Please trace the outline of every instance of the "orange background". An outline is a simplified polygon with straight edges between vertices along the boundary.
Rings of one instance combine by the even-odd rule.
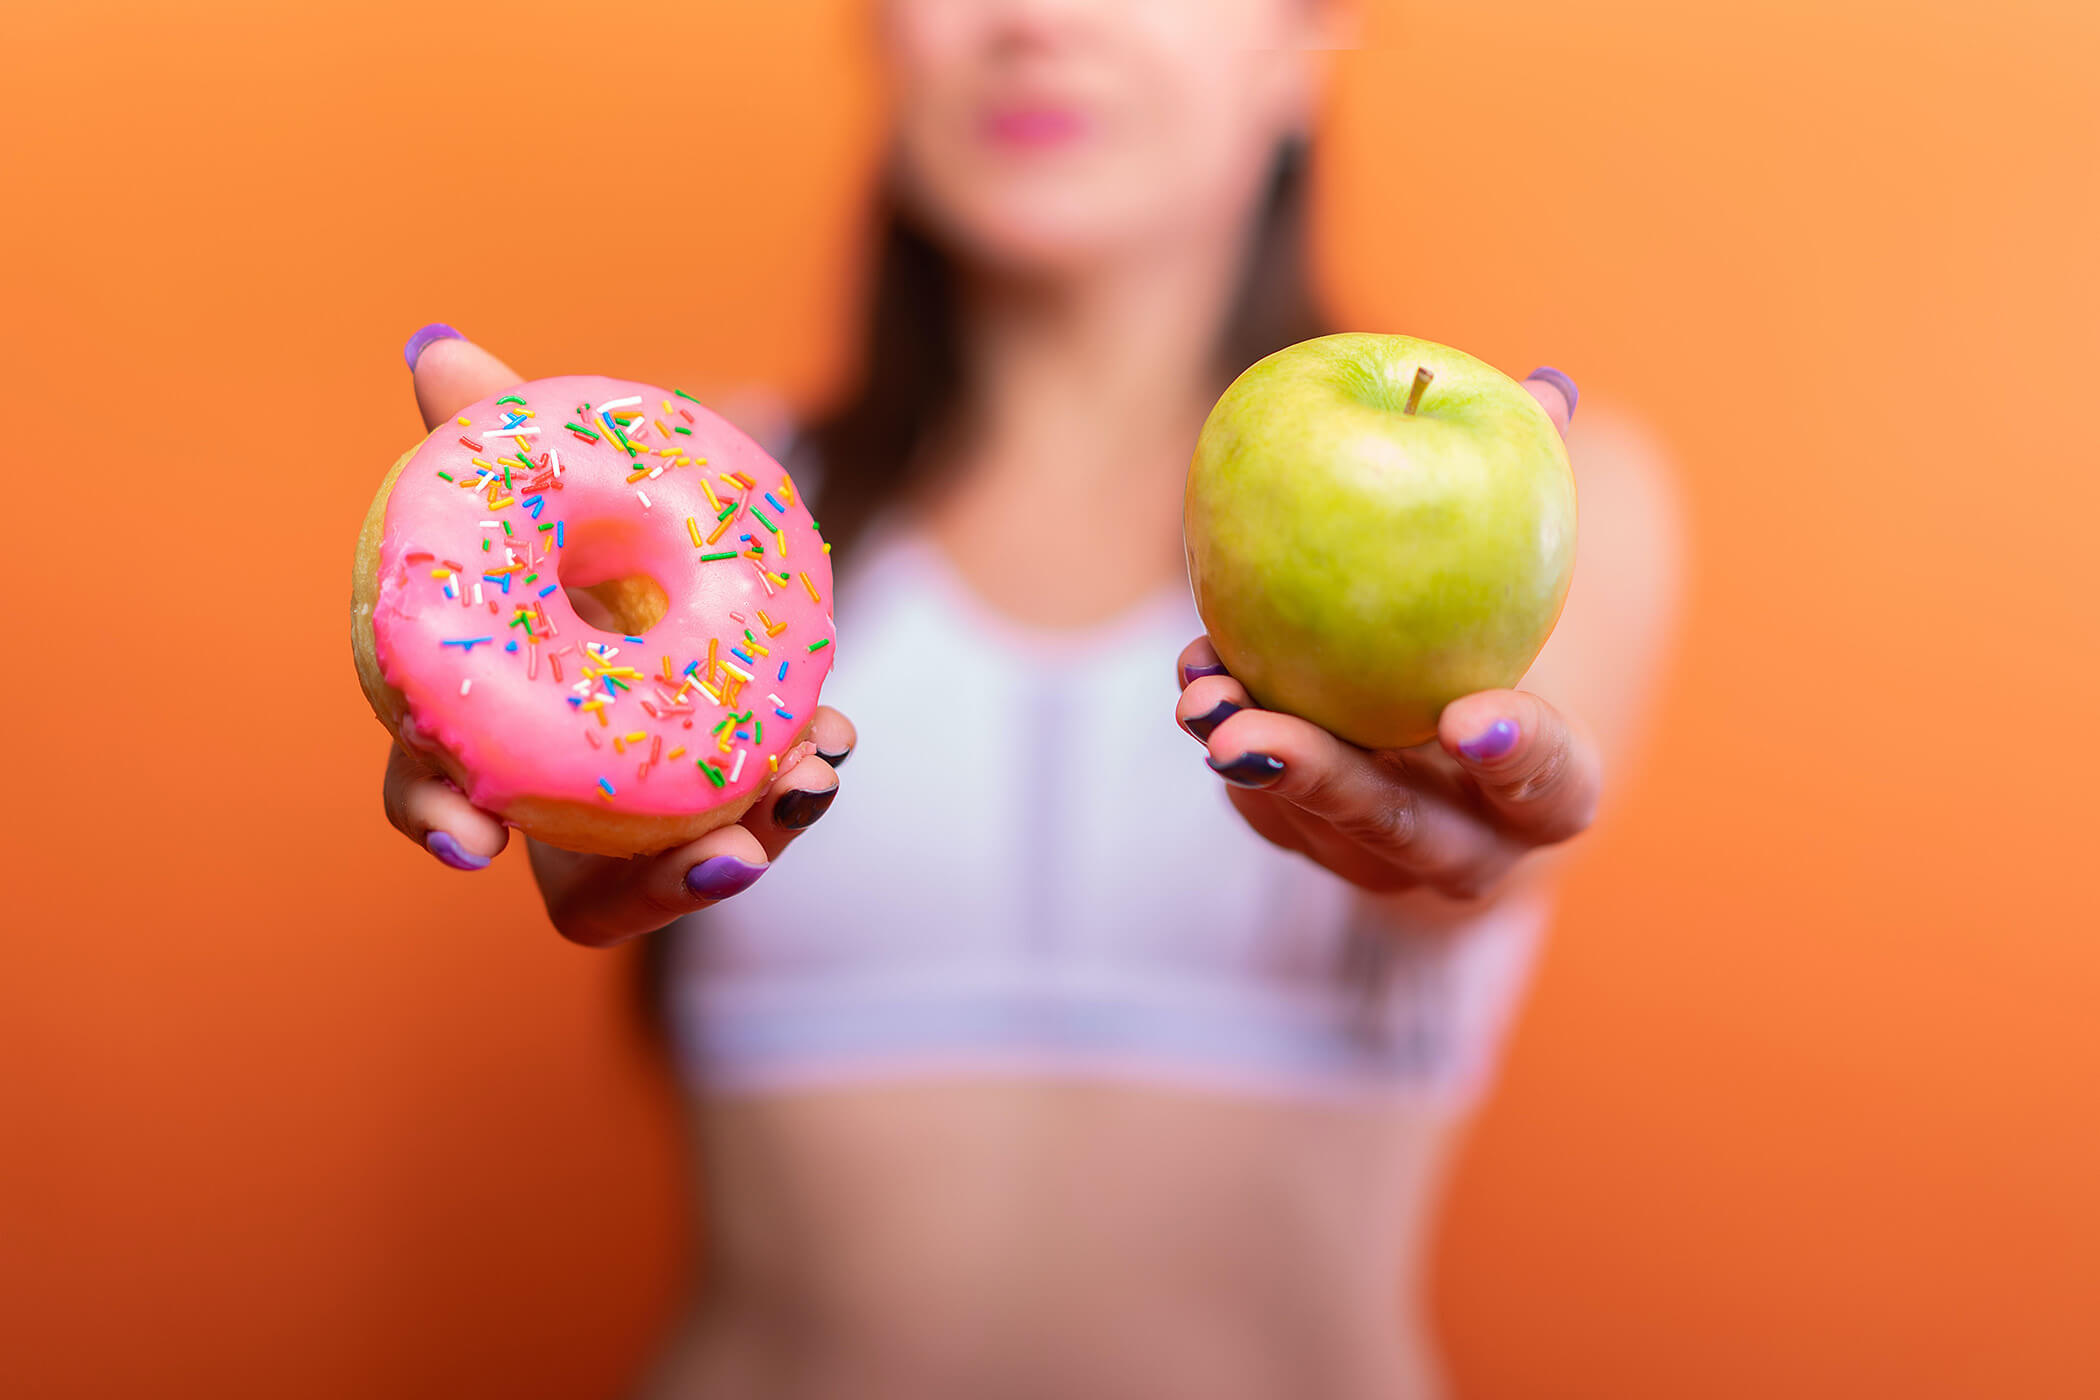
[[[11,5],[0,107],[0,381],[6,388],[11,773],[0,1007],[0,1351],[12,1394],[606,1395],[652,1341],[683,1263],[675,1121],[627,1003],[628,960],[569,948],[547,930],[515,856],[480,878],[446,872],[386,828],[377,803],[383,737],[358,698],[345,647],[349,544],[369,491],[417,426],[397,347],[424,320],[452,319],[531,374],[586,369],[683,383],[772,382],[806,401],[835,381],[877,112],[850,7],[810,0],[632,6],[207,3],[152,5]],[[1437,1255],[1437,1306],[1463,1393],[1482,1396],[2063,1395],[2100,1393],[2100,1166],[2094,791],[2100,790],[2096,394],[2100,387],[2100,11],[2077,1],[1423,3],[1376,11],[1368,50],[1344,57],[1320,187],[1323,269],[1346,322],[1451,340],[1516,370],[1549,360],[1653,423],[1681,462],[1695,541],[1688,634],[1641,771],[1581,864],[1506,1074],[1464,1161]],[[513,178],[554,165],[602,191],[551,217],[505,199]]]

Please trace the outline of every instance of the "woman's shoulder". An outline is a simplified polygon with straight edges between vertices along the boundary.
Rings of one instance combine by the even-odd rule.
[[[1580,489],[1587,495],[1594,489],[1607,493],[1613,502],[1638,505],[1649,510],[1668,511],[1675,503],[1678,470],[1662,435],[1642,417],[1605,403],[1586,408],[1569,429],[1568,446]]]
[[[1686,557],[1686,516],[1679,469],[1662,437],[1639,419],[1604,405],[1587,405],[1569,433],[1569,450],[1578,494],[1578,538],[1575,574],[1560,623],[1525,684],[1583,720],[1610,753],[1627,748],[1639,715],[1645,712],[1680,616]]]
[[[1570,426],[1569,453],[1577,485],[1579,518],[1578,573],[1593,585],[1631,589],[1661,606],[1673,599],[1681,573],[1686,524],[1679,469],[1661,437],[1640,419],[1602,405]]]

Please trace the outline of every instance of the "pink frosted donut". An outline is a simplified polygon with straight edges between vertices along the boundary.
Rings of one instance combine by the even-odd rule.
[[[353,590],[353,649],[362,686],[377,715],[403,745],[432,759],[475,803],[535,837],[569,849],[622,856],[667,849],[738,819],[806,735],[834,655],[829,552],[789,475],[750,438],[683,392],[588,375],[532,381],[473,405],[395,463],[373,502],[358,539]]]

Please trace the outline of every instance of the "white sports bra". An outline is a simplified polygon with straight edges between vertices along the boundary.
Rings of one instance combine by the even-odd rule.
[[[1173,722],[1173,658],[1202,629],[1184,588],[1089,630],[1027,630],[987,611],[929,542],[895,534],[869,541],[839,590],[839,656],[824,698],[853,717],[859,736],[836,803],[756,886],[674,930],[666,996],[679,1057],[694,1090],[715,1093],[962,1073],[1123,1079],[1245,1093],[1475,1095],[1486,1077],[1545,919],[1543,900],[1507,901],[1464,930],[1418,936],[1366,919],[1348,886],[1303,858],[1268,845],[1236,815],[1198,745]]]

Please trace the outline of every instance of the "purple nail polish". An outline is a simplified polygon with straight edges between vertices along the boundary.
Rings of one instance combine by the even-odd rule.
[[[1201,742],[1207,743],[1215,729],[1242,708],[1233,702],[1223,700],[1208,713],[1190,718],[1183,727]]]
[[[465,339],[462,333],[446,323],[431,323],[415,331],[404,346],[404,357],[409,368],[413,372],[421,356],[430,344],[440,340],[456,338]]]
[[[733,856],[723,855],[707,859],[688,870],[686,877],[687,887],[695,896],[710,900],[722,900],[745,890],[764,874],[769,866],[749,864]]]
[[[1246,753],[1224,764],[1207,757],[1206,764],[1223,779],[1236,786],[1253,789],[1264,788],[1274,783],[1284,772],[1284,764],[1272,756],[1258,753]]]
[[[1183,666],[1182,671],[1183,684],[1184,688],[1198,678],[1213,676],[1229,675],[1227,668],[1221,663],[1193,666]]]
[[[1462,755],[1477,762],[1491,761],[1507,754],[1515,747],[1520,736],[1520,728],[1515,722],[1506,718],[1499,718],[1473,737],[1459,743]]]
[[[1572,421],[1579,398],[1579,390],[1574,380],[1564,372],[1554,368],[1542,366],[1533,370],[1527,378],[1546,382],[1558,389],[1567,401],[1569,417]]]
[[[489,866],[490,859],[465,850],[450,833],[440,830],[431,830],[425,838],[426,848],[443,863],[452,868],[464,871],[479,871]]]

